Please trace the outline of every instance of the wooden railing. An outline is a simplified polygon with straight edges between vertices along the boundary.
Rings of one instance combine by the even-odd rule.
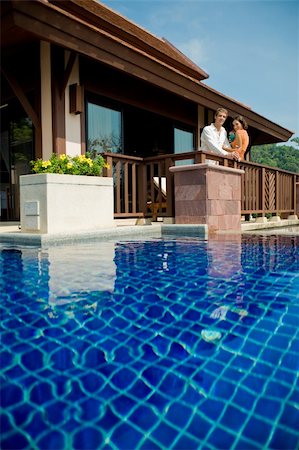
[[[299,181],[299,174],[277,169],[246,161],[238,163],[230,158],[225,158],[202,151],[178,154],[170,154],[146,158],[142,158],[126,155],[110,153],[105,153],[104,156],[110,167],[106,172],[106,176],[113,176],[114,180],[115,218],[136,217],[148,217],[152,216],[175,217],[174,204],[174,184],[173,175],[169,170],[170,166],[181,164],[204,163],[206,159],[216,161],[220,165],[242,169],[245,173],[241,177],[241,215],[256,213],[263,216],[268,213],[285,215],[296,214],[296,185]]]

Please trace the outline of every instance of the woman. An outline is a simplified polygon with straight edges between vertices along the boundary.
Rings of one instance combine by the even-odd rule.
[[[231,143],[231,148],[230,148],[223,146],[223,149],[230,152],[235,151],[239,153],[240,157],[239,161],[244,160],[244,155],[247,148],[249,144],[249,137],[247,131],[248,126],[244,118],[240,115],[236,117],[235,117],[233,121],[234,137],[233,141]]]

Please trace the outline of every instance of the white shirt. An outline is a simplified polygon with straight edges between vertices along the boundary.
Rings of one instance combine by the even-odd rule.
[[[230,155],[230,153],[222,149],[223,145],[230,148],[230,145],[227,137],[227,133],[224,127],[221,127],[220,132],[217,129],[213,122],[210,126],[205,126],[202,132],[201,137],[201,150],[211,151],[212,152],[222,156]]]

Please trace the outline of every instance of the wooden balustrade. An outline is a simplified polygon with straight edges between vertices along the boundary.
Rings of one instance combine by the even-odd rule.
[[[208,160],[212,160],[221,165],[243,169],[244,173],[241,178],[241,215],[256,213],[262,215],[269,213],[285,216],[298,213],[296,204],[297,200],[296,187],[299,182],[299,174],[294,173],[246,161],[238,163],[230,158],[226,158],[203,151],[196,151],[179,154],[170,154],[153,157],[143,158],[120,154],[108,153],[103,155],[110,167],[104,175],[113,176],[114,180],[115,208],[115,218],[136,217],[174,217],[174,187],[173,176],[168,170],[170,166],[184,163],[204,163]]]

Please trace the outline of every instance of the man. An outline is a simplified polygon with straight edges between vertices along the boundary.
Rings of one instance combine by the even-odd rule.
[[[230,152],[224,150],[223,146],[231,148],[227,137],[227,133],[223,125],[228,115],[228,111],[223,108],[218,108],[214,116],[215,122],[209,125],[204,127],[201,136],[201,150],[210,151],[218,155],[223,156],[232,156],[235,160],[239,160],[239,156],[238,152],[234,151]]]

